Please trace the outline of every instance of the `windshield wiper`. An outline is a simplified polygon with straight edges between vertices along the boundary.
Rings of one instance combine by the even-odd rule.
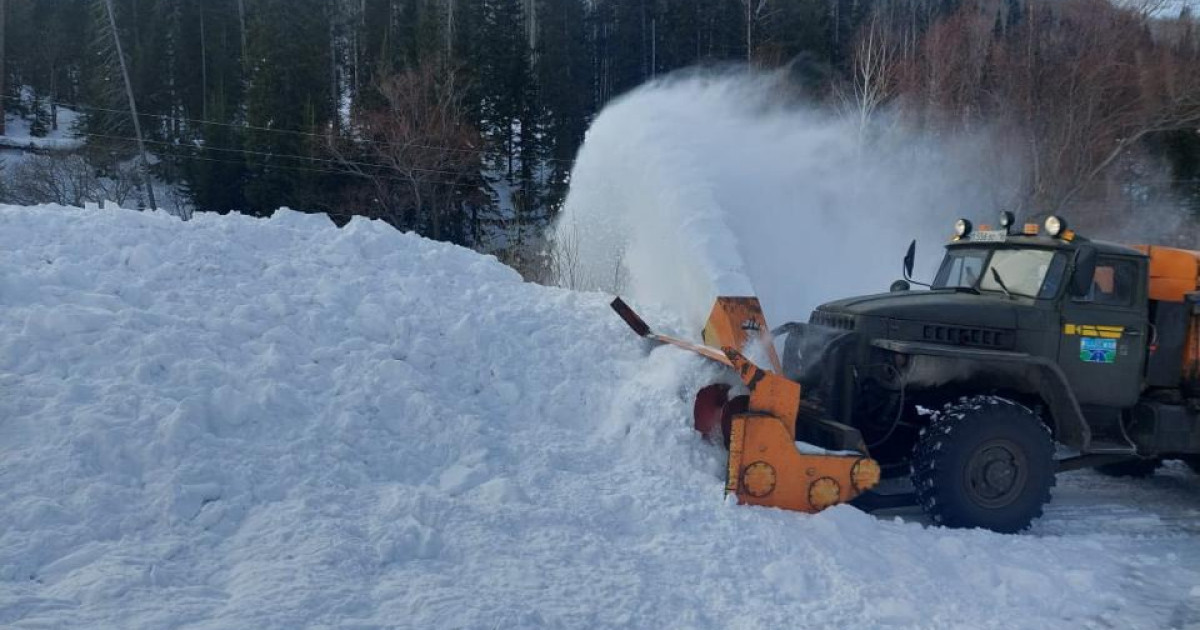
[[[1004,293],[1010,300],[1013,299],[1013,296],[1005,284],[995,267],[990,268],[993,277]]]

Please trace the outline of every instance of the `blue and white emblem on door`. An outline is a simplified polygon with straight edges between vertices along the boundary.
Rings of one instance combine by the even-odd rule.
[[[1117,354],[1117,339],[1109,339],[1093,337],[1081,337],[1080,344],[1080,359],[1085,362],[1110,364],[1115,363],[1115,359]]]

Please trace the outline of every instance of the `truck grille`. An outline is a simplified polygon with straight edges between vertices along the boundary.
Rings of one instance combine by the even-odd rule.
[[[928,324],[923,326],[923,339],[929,341],[948,344],[983,347],[1000,348],[1012,348],[1012,339],[1009,333],[1001,330],[967,327]]]
[[[832,313],[820,310],[815,310],[810,317],[810,323],[821,326],[845,330],[855,330],[855,316],[849,315]]]

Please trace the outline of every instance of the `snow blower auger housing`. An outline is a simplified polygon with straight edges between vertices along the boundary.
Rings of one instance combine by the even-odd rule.
[[[784,377],[758,300],[753,297],[719,297],[715,304],[703,332],[703,345],[656,333],[619,297],[612,302],[612,307],[636,333],[649,340],[690,350],[733,369],[748,389],[750,394],[730,398],[727,384],[708,385],[697,394],[694,412],[696,430],[713,439],[724,438],[728,445],[729,457],[726,491],[735,495],[739,503],[775,507],[813,513],[833,505],[847,502],[879,483],[880,466],[869,457],[859,430],[830,420],[801,398],[801,384]],[[773,369],[763,369],[742,354],[762,351]]]

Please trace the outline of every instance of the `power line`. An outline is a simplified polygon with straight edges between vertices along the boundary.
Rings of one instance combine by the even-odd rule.
[[[382,175],[374,176],[353,171],[324,169],[290,165],[274,165],[268,168],[275,169],[356,177],[366,179],[380,179],[407,183],[411,183],[405,178],[396,176]],[[183,154],[172,154],[171,157],[187,160],[194,160],[235,165],[244,165],[244,162]],[[430,180],[426,183],[469,189],[478,189],[483,186],[462,182],[453,182]]]
[[[408,178],[393,175],[381,174],[374,175],[346,169],[337,170],[324,168],[316,168],[292,165],[271,165],[266,168],[273,169],[356,177],[364,179],[379,179],[412,184]],[[234,165],[245,166],[245,162],[213,158],[176,152],[167,152],[159,156],[186,161],[194,160]],[[469,189],[479,189],[485,186],[486,182],[475,184],[459,181],[425,180],[425,183]],[[135,139],[125,136],[113,136],[101,134],[85,134],[80,135],[87,136],[116,139],[130,141]],[[170,147],[182,147],[174,143],[146,140],[147,143],[161,144]],[[272,154],[263,154],[276,157],[309,159],[304,156],[296,156]],[[233,152],[245,152],[241,150],[229,149]],[[443,171],[431,171],[441,173],[450,173]]]
[[[230,123],[161,114],[139,113],[139,117],[154,118],[165,121],[180,121],[239,129],[326,139],[326,135],[303,131],[257,126],[246,123]],[[511,156],[505,153],[477,148],[467,148],[420,144],[407,144],[411,147],[452,152],[460,152],[505,159]],[[110,113],[129,116],[131,112],[89,105],[72,104],[52,101],[46,101],[47,104],[62,108]],[[542,158],[542,160],[570,165],[574,163],[574,160],[549,157]],[[384,141],[360,139],[355,141],[367,144],[390,144]],[[7,96],[3,99],[20,103],[24,103],[20,96]]]
[[[205,150],[273,158],[301,160],[310,162],[327,164],[335,166],[343,165],[349,165],[388,170],[395,168],[386,164],[310,156],[306,156],[283,153],[266,152],[228,147],[205,146],[196,148]],[[91,133],[83,132],[79,136],[107,139],[131,141],[134,139],[127,136]],[[439,174],[454,177],[463,175],[452,171],[413,167],[407,170],[425,173]],[[147,144],[159,145],[169,148],[187,149],[186,145],[167,141],[145,140]],[[360,174],[348,169],[330,170],[331,173]],[[515,181],[529,183],[543,183],[527,178],[519,178]],[[181,157],[186,155],[179,153],[170,153],[175,157]],[[363,174],[363,176],[370,177],[371,175]]]
[[[275,166],[271,168],[304,172],[355,176],[369,179],[371,176],[350,171],[339,171],[293,166]],[[185,160],[194,160],[233,165],[242,165],[242,162],[190,155],[180,155],[176,156]],[[358,215],[352,212],[344,212],[331,209],[324,209],[321,213],[340,217],[369,216],[367,215]],[[439,182],[435,181],[430,183],[462,188],[478,189],[480,187],[461,182]],[[379,176],[380,179],[387,179],[408,183],[404,178],[389,176]]]

